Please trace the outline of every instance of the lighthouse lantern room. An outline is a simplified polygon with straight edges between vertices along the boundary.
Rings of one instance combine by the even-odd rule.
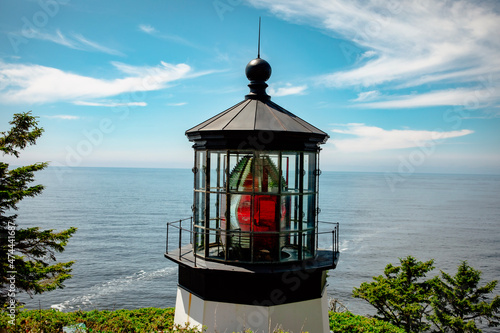
[[[179,265],[175,323],[180,325],[203,326],[210,332],[236,332],[251,329],[255,332],[271,332],[278,327],[291,332],[329,332],[326,289],[326,270],[335,268],[339,259],[338,242],[338,223],[318,222],[319,145],[325,143],[328,138],[327,134],[271,101],[265,90],[271,74],[271,68],[268,62],[258,57],[248,63],[246,70],[250,91],[243,101],[186,131],[187,138],[194,143],[194,182],[193,215],[189,219],[168,223],[166,257]]]

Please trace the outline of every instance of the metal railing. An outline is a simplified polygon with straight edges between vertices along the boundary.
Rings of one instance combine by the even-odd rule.
[[[316,242],[317,248],[315,249],[319,249],[320,243],[321,243],[322,237],[326,236],[326,238],[329,238],[331,234],[331,238],[332,250],[335,254],[340,252],[339,243],[339,223],[337,222],[333,222],[319,221],[317,226],[316,227]],[[332,230],[320,230],[320,226],[332,226]],[[330,241],[326,241],[327,244]]]
[[[188,217],[190,218],[186,218],[170,222],[167,222],[166,241],[166,254],[170,253],[169,252],[169,240],[170,230],[171,228],[179,230],[178,231],[178,249],[182,248],[182,243],[183,239],[182,235],[183,231],[188,232],[190,236],[189,239],[189,244],[193,244],[193,236],[192,238],[193,230],[192,232],[193,225],[192,220],[193,222],[193,217]],[[183,225],[185,221],[189,221],[189,229],[183,227]],[[179,252],[179,261],[180,259],[180,250]]]
[[[182,257],[192,252],[194,259],[194,263],[196,267],[196,258],[199,257],[207,260],[227,262],[245,262],[249,263],[280,262],[290,261],[294,259],[298,261],[313,258],[321,250],[332,251],[334,262],[339,252],[339,222],[318,222],[315,229],[253,232],[240,230],[225,230],[218,228],[208,228],[196,225],[193,231],[193,217],[167,222],[166,247],[165,253],[169,256],[172,247],[178,260],[182,261]],[[266,240],[277,243],[279,248],[274,259],[259,260],[255,255],[253,249],[255,244]],[[228,248],[222,239],[231,240],[232,244],[237,244],[248,249],[248,254],[245,261],[240,257],[233,259],[228,256]],[[291,259],[283,258],[283,249],[288,249],[296,252]],[[208,254],[211,249],[215,251],[216,255]],[[176,243],[175,248],[171,246],[172,240]],[[199,239],[201,244],[195,244]]]

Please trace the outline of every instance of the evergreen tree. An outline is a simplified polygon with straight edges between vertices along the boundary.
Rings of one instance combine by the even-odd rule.
[[[384,276],[373,277],[374,282],[369,283],[365,282],[361,284],[359,288],[354,288],[353,293],[354,297],[361,298],[367,301],[377,309],[377,313],[376,318],[389,322],[398,327],[402,328],[407,332],[423,332],[431,326],[424,320],[429,311],[430,299],[432,295],[431,283],[428,281],[422,281],[426,274],[434,268],[432,259],[426,262],[417,261],[412,255],[406,258],[399,258],[401,266],[387,265],[384,271]]]
[[[17,205],[23,198],[37,196],[44,190],[43,185],[29,186],[34,180],[34,173],[47,167],[48,163],[36,163],[31,165],[10,169],[8,164],[1,161],[0,167],[0,305],[14,304],[16,292],[27,292],[30,296],[47,291],[63,287],[63,281],[71,277],[71,267],[74,262],[56,263],[55,252],[63,252],[68,241],[77,228],[70,228],[64,231],[42,230],[38,227],[20,228],[16,223],[17,214],[8,215],[9,213],[18,209]],[[12,127],[9,131],[0,133],[0,149],[4,155],[19,157],[20,151],[30,145],[34,145],[43,132],[42,128],[38,127],[37,117],[32,116],[30,112],[15,114],[11,123]]]
[[[479,287],[481,272],[470,267],[465,260],[458,268],[456,275],[452,276],[441,271],[441,279],[435,279],[433,284],[434,294],[431,304],[434,311],[428,318],[436,325],[436,332],[482,332],[476,325],[476,321],[480,321],[485,320],[491,328],[499,326],[500,296],[496,295],[490,303],[487,296],[493,291],[497,284],[496,280]]]

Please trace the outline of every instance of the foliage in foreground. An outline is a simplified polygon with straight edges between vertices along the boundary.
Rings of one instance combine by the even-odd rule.
[[[426,262],[418,261],[414,258],[410,256],[400,260],[401,266],[395,266],[388,264],[384,271],[384,275],[373,277],[373,282],[369,283],[365,282],[361,284],[359,288],[354,288],[352,296],[364,299],[377,309],[377,318],[391,323],[404,329],[408,332],[423,332],[430,328],[430,324],[425,321],[425,315],[428,311],[430,299],[432,295],[431,283],[423,279],[429,271],[433,270],[433,259]]]
[[[401,266],[387,265],[384,271],[384,275],[373,277],[373,282],[369,283],[365,282],[353,290],[353,296],[364,299],[377,309],[377,318],[403,328],[407,332],[431,332],[470,333],[483,332],[477,327],[477,323],[487,323],[489,327],[496,327],[500,325],[500,296],[496,296],[488,302],[490,296],[497,284],[496,280],[479,287],[481,272],[468,265],[466,261],[462,262],[454,276],[441,271],[441,275],[430,279],[425,279],[426,274],[433,269],[433,260],[422,262],[408,255],[408,258],[400,258]]]
[[[403,329],[397,327],[389,323],[373,318],[368,318],[363,316],[351,314],[350,312],[338,313],[331,312],[329,321],[331,332],[338,333],[357,333],[361,332],[365,333],[406,333]]]
[[[23,291],[31,295],[63,287],[63,281],[71,277],[70,273],[73,262],[56,263],[55,253],[63,251],[69,239],[77,228],[72,228],[59,232],[52,230],[41,230],[37,227],[19,228],[16,222],[17,214],[9,214],[18,209],[17,204],[26,197],[34,197],[40,194],[44,189],[43,185],[30,185],[34,180],[34,173],[43,169],[49,164],[45,163],[36,163],[31,165],[10,169],[8,164],[0,161],[0,302],[0,306],[8,303],[13,311],[15,304],[15,293]],[[20,151],[30,145],[34,145],[43,132],[42,128],[38,127],[38,120],[29,112],[16,114],[10,124],[12,128],[6,132],[0,132],[0,150],[3,155],[10,155],[19,158]]]
[[[70,326],[79,323],[84,323],[88,332],[155,332],[168,330],[172,328],[173,322],[174,309],[143,308],[135,310],[97,311],[99,310],[69,312],[67,313],[54,310],[22,310],[17,315],[15,329],[11,326],[7,326],[7,322],[4,314],[1,316],[0,327],[8,328],[10,332],[43,332],[47,333],[54,332],[62,332],[63,326]]]
[[[143,308],[134,310],[99,311],[95,310],[86,312],[80,311],[64,313],[54,310],[22,310],[16,315],[16,326],[8,326],[9,317],[6,312],[0,312],[0,328],[8,328],[8,332],[16,333],[27,332],[61,333],[63,327],[84,323],[88,333],[94,332],[120,332],[124,333],[145,332],[170,332],[199,333],[200,331],[194,329],[174,327],[174,308],[161,309],[157,308]],[[330,312],[330,329],[335,333],[356,333],[360,332],[373,333],[383,332],[388,333],[404,333],[404,331],[388,323],[371,318],[354,315],[348,312],[342,313]]]
[[[484,320],[491,327],[497,327],[500,323],[500,296],[496,295],[491,302],[488,302],[488,295],[493,291],[497,284],[496,280],[479,287],[481,272],[471,267],[464,261],[458,268],[457,275],[453,276],[441,271],[441,279],[434,279],[433,287],[434,295],[431,301],[433,312],[428,318],[433,322],[436,327],[438,332],[481,332],[476,325],[476,320]]]

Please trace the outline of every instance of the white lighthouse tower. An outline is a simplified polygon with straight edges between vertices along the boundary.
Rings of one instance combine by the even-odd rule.
[[[271,101],[265,90],[271,74],[270,64],[259,57],[248,63],[246,70],[250,91],[243,101],[186,131],[187,138],[194,143],[194,192],[193,217],[168,224],[166,257],[179,265],[175,324],[207,327],[207,332],[243,332],[246,328],[256,332],[271,332],[278,327],[293,333],[305,331],[316,333],[329,332],[326,286],[326,271],[336,267],[339,258],[338,243],[338,223],[318,222],[319,145],[325,143],[328,138],[327,134]]]

